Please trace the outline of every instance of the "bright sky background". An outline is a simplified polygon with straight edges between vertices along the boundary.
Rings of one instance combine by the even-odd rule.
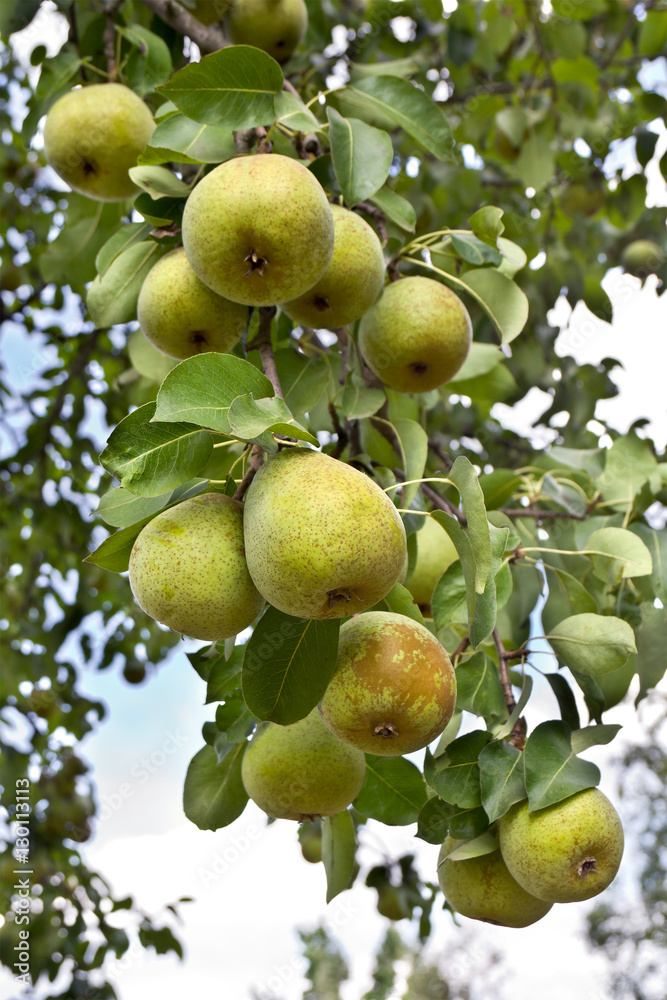
[[[333,929],[352,968],[352,983],[344,988],[345,1000],[357,1000],[370,987],[373,953],[389,924],[375,912],[375,891],[359,886],[326,906],[324,869],[302,861],[294,824],[280,820],[267,829],[264,816],[251,802],[237,823],[216,833],[200,832],[182,816],[181,792],[188,761],[202,745],[201,725],[215,714],[203,705],[205,688],[183,655],[200,645],[187,640],[145,685],[130,688],[115,671],[84,673],[81,689],[108,705],[108,719],[82,747],[96,781],[102,819],[95,824],[95,835],[82,849],[87,863],[105,875],[117,895],[133,894],[139,906],[152,913],[183,895],[196,899],[180,908],[184,921],[177,931],[186,948],[186,961],[156,957],[138,948],[107,968],[123,1000],[144,1000],[148,996],[179,1000],[185,995],[219,995],[226,1000],[249,1000],[252,986],[264,1000],[292,1000],[301,995],[303,966],[294,927],[312,928],[321,922]],[[564,300],[558,302],[549,320],[561,328],[556,351],[590,364],[612,355],[623,363],[611,374],[621,390],[618,398],[598,403],[597,415],[622,432],[639,416],[650,417],[652,437],[663,447],[667,442],[664,381],[667,327],[667,296],[658,294],[656,278],[641,283],[616,267],[604,282],[614,307],[613,325],[596,320],[581,304],[572,312]],[[602,985],[606,963],[584,946],[583,918],[589,904],[557,906],[540,922],[521,931],[484,925],[461,918],[461,929],[455,928],[449,915],[436,910],[428,954],[451,967],[453,946],[464,948],[457,958],[460,969],[483,967],[489,946],[500,951],[508,966],[507,993],[514,1000],[608,1000]],[[413,838],[415,827],[390,828],[371,822],[362,834],[361,864],[370,865],[414,851],[424,878],[434,880],[438,848]],[[56,52],[62,41],[63,17],[45,12],[38,22],[12,39],[24,60],[39,42]],[[535,388],[513,409],[498,403],[495,412],[505,425],[523,432],[550,404],[550,397]],[[618,739],[611,747],[594,747],[585,754],[603,769],[602,790],[618,802],[611,759],[620,752]],[[549,686],[538,679],[528,712],[531,728],[557,711]],[[624,740],[640,738],[643,731],[630,700],[607,714],[604,721],[624,723]],[[655,204],[667,204],[656,164],[667,138],[661,135],[648,198]],[[633,864],[632,842],[618,880],[630,911],[633,905],[627,876]],[[0,971],[0,1000],[16,996],[10,975]],[[554,432],[539,426],[531,432],[537,441],[549,442]],[[218,877],[208,878],[218,855],[227,867]],[[39,355],[20,359],[23,371],[44,361]],[[541,669],[553,669],[553,660],[545,655],[534,658]],[[398,927],[406,937],[414,932],[404,920]],[[122,785],[131,790],[124,800],[118,792]]]

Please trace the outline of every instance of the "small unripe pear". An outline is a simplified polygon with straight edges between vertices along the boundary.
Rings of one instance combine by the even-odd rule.
[[[99,201],[120,201],[134,195],[138,190],[127,172],[137,164],[138,156],[150,141],[155,125],[150,111],[140,98],[126,86],[114,83],[88,85],[71,91],[56,101],[48,113],[44,128],[44,145],[47,162],[64,181],[77,192]]]
[[[322,619],[346,617],[373,606],[388,593],[404,572],[407,555],[405,531],[399,514],[388,496],[367,476],[348,465],[322,453],[302,448],[290,448],[271,458],[260,468],[249,489],[245,500],[244,525],[247,565],[256,587],[275,608],[297,617]]]
[[[184,359],[206,351],[226,352],[236,344],[244,332],[248,317],[247,307],[224,298],[214,292],[199,280],[189,264],[184,250],[180,247],[159,260],[151,270],[144,281],[138,299],[138,317],[142,332],[150,342],[165,354],[178,359]]]
[[[259,154],[231,159],[215,168],[196,186],[186,202],[182,224],[183,243],[187,257],[197,277],[215,292],[233,301],[256,306],[274,305],[301,296],[323,276],[333,252],[334,230],[332,213],[324,191],[312,173],[296,160],[279,154]]]
[[[242,779],[247,792],[254,802],[270,816],[298,821],[332,815],[345,809],[358,795],[364,780],[366,765],[364,755],[336,738],[324,724],[316,708],[307,717],[291,725],[283,726],[269,722],[258,729],[245,752],[242,765]]]
[[[632,274],[640,275],[650,273],[656,273],[664,266],[667,254],[655,241],[644,239],[633,241],[624,248],[621,257],[622,263],[625,269]]]
[[[459,842],[448,836],[440,849],[437,871],[439,883],[446,900],[457,913],[470,918],[508,927],[526,927],[541,919],[551,909],[552,903],[536,898],[520,886],[510,874],[499,850],[471,858],[459,860],[451,860],[447,858]]]
[[[437,639],[426,627],[406,616],[387,612],[370,612],[353,618],[341,627],[335,672],[320,703],[320,711],[325,722],[338,737],[365,752],[381,756],[397,756],[420,749],[440,735],[451,718],[456,703],[456,677],[448,655]]]
[[[430,278],[416,276],[402,279],[387,286],[379,300],[361,319],[359,330],[359,343],[362,354],[371,369],[385,385],[400,392],[421,393],[437,388],[449,381],[459,371],[469,352],[472,334],[471,318],[461,300],[443,284]]]
[[[308,12],[304,0],[233,0],[231,7],[226,16],[225,25],[230,40],[235,44],[248,44],[264,50],[280,63],[288,59],[304,38],[308,23]]]
[[[423,527],[416,534],[417,557],[414,567],[404,584],[417,604],[424,607],[430,606],[435,586],[448,567],[459,558],[456,548],[444,528],[431,517],[427,517]]]
[[[614,879],[622,858],[624,839],[620,820],[611,802],[596,788],[588,788],[554,805],[529,813],[527,799],[515,805],[500,821],[499,834],[501,852],[511,874],[527,892],[547,901],[564,903],[588,899],[602,892]]]
[[[296,323],[313,328],[335,329],[356,321],[373,305],[382,291],[385,266],[381,244],[372,228],[358,215],[340,206],[331,205],[335,231],[333,253],[329,265],[322,278],[302,296],[281,306],[282,310]]]
[[[242,520],[242,504],[222,494],[210,493],[191,498],[159,514],[144,527],[134,543],[129,564],[129,578],[135,600],[146,613],[175,631],[193,638],[212,641],[228,638],[247,628],[262,611],[264,600],[252,583],[245,561]]]
[[[222,20],[229,8],[231,0],[194,0],[194,6],[191,12],[201,23],[209,26]]]

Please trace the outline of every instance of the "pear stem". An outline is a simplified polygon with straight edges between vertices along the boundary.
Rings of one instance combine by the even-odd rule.
[[[507,661],[509,657],[504,647],[498,628],[493,628],[493,638],[499,661],[499,673],[509,714],[513,712],[516,706],[507,666]],[[524,718],[519,718],[516,723],[510,735],[509,743],[521,750],[525,748],[526,728]]]
[[[266,306],[259,309],[259,330],[257,335],[247,346],[247,350],[258,350],[262,363],[263,372],[271,382],[276,396],[284,400],[284,396],[277,370],[271,340],[271,324],[276,312],[276,306]]]

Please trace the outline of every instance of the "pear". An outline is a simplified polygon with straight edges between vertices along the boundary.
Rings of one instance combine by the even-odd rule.
[[[299,827],[298,834],[298,838],[300,845],[303,858],[309,863],[316,864],[322,862],[322,833],[320,820],[303,822]]]
[[[644,239],[633,241],[624,248],[621,257],[621,261],[625,269],[633,275],[644,276],[648,273],[657,273],[664,264],[667,255],[655,241]]]
[[[312,328],[334,329],[356,321],[373,305],[382,291],[385,266],[381,244],[372,228],[357,214],[337,205],[331,205],[334,224],[334,245],[332,258],[322,278],[302,296],[280,307],[295,323]]]
[[[411,594],[415,603],[423,607],[430,607],[432,596],[439,579],[450,565],[459,558],[458,553],[448,534],[440,524],[431,517],[427,517],[423,526],[416,534],[417,555],[414,567],[404,584]]]
[[[174,359],[168,357],[149,342],[139,328],[131,333],[127,341],[127,349],[132,366],[138,374],[155,382],[161,384],[165,377],[178,362]]]
[[[128,174],[129,169],[136,166],[138,156],[150,141],[155,125],[150,111],[140,98],[126,86],[114,83],[88,85],[71,91],[56,101],[47,115],[44,130],[44,145],[47,162],[72,189],[88,197],[102,201],[120,201],[134,195],[138,190]]]
[[[245,501],[244,524],[247,563],[254,584],[272,605],[287,614],[306,619],[344,618],[373,606],[388,593],[404,572],[407,555],[405,531],[400,515],[387,495],[367,476],[348,465],[319,452],[292,447],[267,460],[250,485]]]
[[[192,14],[203,24],[209,26],[221,21],[229,8],[231,0],[194,0],[194,4],[191,10]]]
[[[235,302],[259,306],[272,305],[301,296],[322,277],[330,261],[334,240],[333,216],[324,191],[312,173],[296,160],[279,154],[259,154],[231,159],[215,168],[196,186],[186,202],[182,223],[182,234],[186,255],[197,277],[215,292]]]
[[[499,830],[500,848],[505,862],[511,874],[526,891],[546,901],[564,903],[589,899],[603,891],[614,879],[621,861],[624,840],[621,822],[611,802],[597,788],[589,788],[551,806],[529,813],[527,799],[517,804],[501,819]]]
[[[472,334],[471,318],[461,300],[444,285],[430,278],[416,276],[402,279],[387,286],[378,302],[362,317],[359,330],[359,343],[363,356],[371,369],[385,385],[400,392],[421,393],[437,388],[449,381],[460,369],[469,352]]]
[[[213,641],[232,637],[250,625],[263,609],[264,599],[255,588],[249,575],[244,555],[242,519],[242,504],[222,494],[206,493],[186,500],[159,514],[142,529],[134,544],[129,561],[129,580],[135,600],[148,615],[177,632],[197,639]]]
[[[391,757],[412,752],[424,747],[441,734],[452,716],[456,700],[456,677],[448,655],[437,639],[425,626],[405,616],[388,612],[370,612],[347,621],[340,629],[338,653],[334,674],[320,703],[320,711],[325,722],[338,737],[367,753]]]
[[[469,918],[509,927],[526,927],[544,917],[553,904],[534,897],[519,885],[510,874],[499,849],[483,855],[461,860],[452,860],[447,857],[461,843],[448,835],[440,850],[437,869],[439,884],[447,902],[458,913]]]
[[[212,291],[197,278],[188,261],[184,250],[179,248],[166,255],[151,269],[142,285],[138,301],[138,318],[142,332],[151,343],[166,355],[181,360],[206,351],[225,352],[232,348],[242,336],[248,320],[247,307],[223,298]]]
[[[343,810],[357,797],[364,780],[366,763],[362,753],[338,740],[323,723],[315,708],[307,717],[291,725],[283,726],[269,722],[259,727],[244,754],[242,765],[242,778],[247,793],[269,816],[300,821],[334,814]]]
[[[228,36],[234,44],[248,44],[264,50],[279,62],[285,62],[304,39],[308,23],[308,12],[304,0],[232,0],[231,8],[227,13],[225,25]]]

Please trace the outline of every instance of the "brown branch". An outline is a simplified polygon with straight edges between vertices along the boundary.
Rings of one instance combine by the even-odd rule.
[[[255,444],[251,450],[250,463],[233,496],[233,500],[242,501],[247,490],[264,460],[263,452],[260,446]]]
[[[539,23],[536,10],[533,4],[532,0],[524,0],[524,5],[527,14],[532,26],[538,50],[548,74],[549,86],[551,93],[553,105],[556,105],[558,98],[557,86],[552,74],[552,68],[551,59],[544,45],[542,37],[539,28]]]
[[[331,453],[331,457],[338,459],[341,455],[348,443],[349,439],[348,431],[342,426],[334,403],[331,400],[328,405],[328,409],[337,438],[336,446]]]
[[[607,68],[613,60],[617,52],[632,30],[636,22],[636,14],[633,8],[629,14],[628,18],[611,48],[600,64],[599,69],[603,70]],[[652,1],[643,5],[644,11],[647,11],[655,5]]]
[[[428,446],[444,465],[447,470],[451,469],[453,465],[451,458],[442,450],[439,444],[435,439],[429,438],[428,441]]]
[[[515,656],[508,657],[504,647],[498,628],[496,626],[493,630],[493,639],[499,661],[499,670],[501,683],[504,693],[506,703],[510,716],[516,707],[516,703],[513,693],[507,665],[507,659]],[[510,735],[509,742],[514,746],[521,750],[525,748],[526,728],[525,721],[521,717],[515,724]]]
[[[115,52],[116,32],[115,19],[116,13],[123,0],[108,0],[104,7],[105,25],[102,38],[103,49],[107,64],[107,70],[110,82],[116,81],[118,73],[118,69]]]
[[[251,343],[247,345],[247,350],[258,350],[262,363],[263,372],[271,382],[276,396],[284,401],[284,397],[277,370],[271,340],[271,324],[276,312],[276,306],[259,307],[259,332]]]
[[[456,667],[457,660],[467,649],[471,642],[470,638],[467,634],[452,655],[451,659]]]
[[[346,380],[349,364],[350,342],[347,330],[343,327],[338,327],[334,332],[338,339],[341,356],[341,372],[339,378],[339,384],[344,385]]]
[[[384,212],[376,206],[371,203],[366,201],[362,201],[352,206],[352,210],[358,213],[364,213],[370,217],[376,223],[382,244],[386,246],[388,239],[386,224],[387,218]]]
[[[448,513],[454,517],[464,528],[467,524],[467,520],[464,514],[453,504],[442,497],[426,483],[422,483],[421,488],[427,498],[431,500],[435,507]]]
[[[216,26],[205,26],[179,3],[174,0],[143,0],[144,4],[148,7],[172,28],[193,41],[198,47],[202,55],[209,54],[229,45],[223,33]]]
[[[529,517],[537,519],[564,519],[585,520],[586,514],[579,515],[558,511],[550,511],[540,510],[529,507],[515,509],[505,508],[501,508],[501,512],[507,516],[512,517]]]

